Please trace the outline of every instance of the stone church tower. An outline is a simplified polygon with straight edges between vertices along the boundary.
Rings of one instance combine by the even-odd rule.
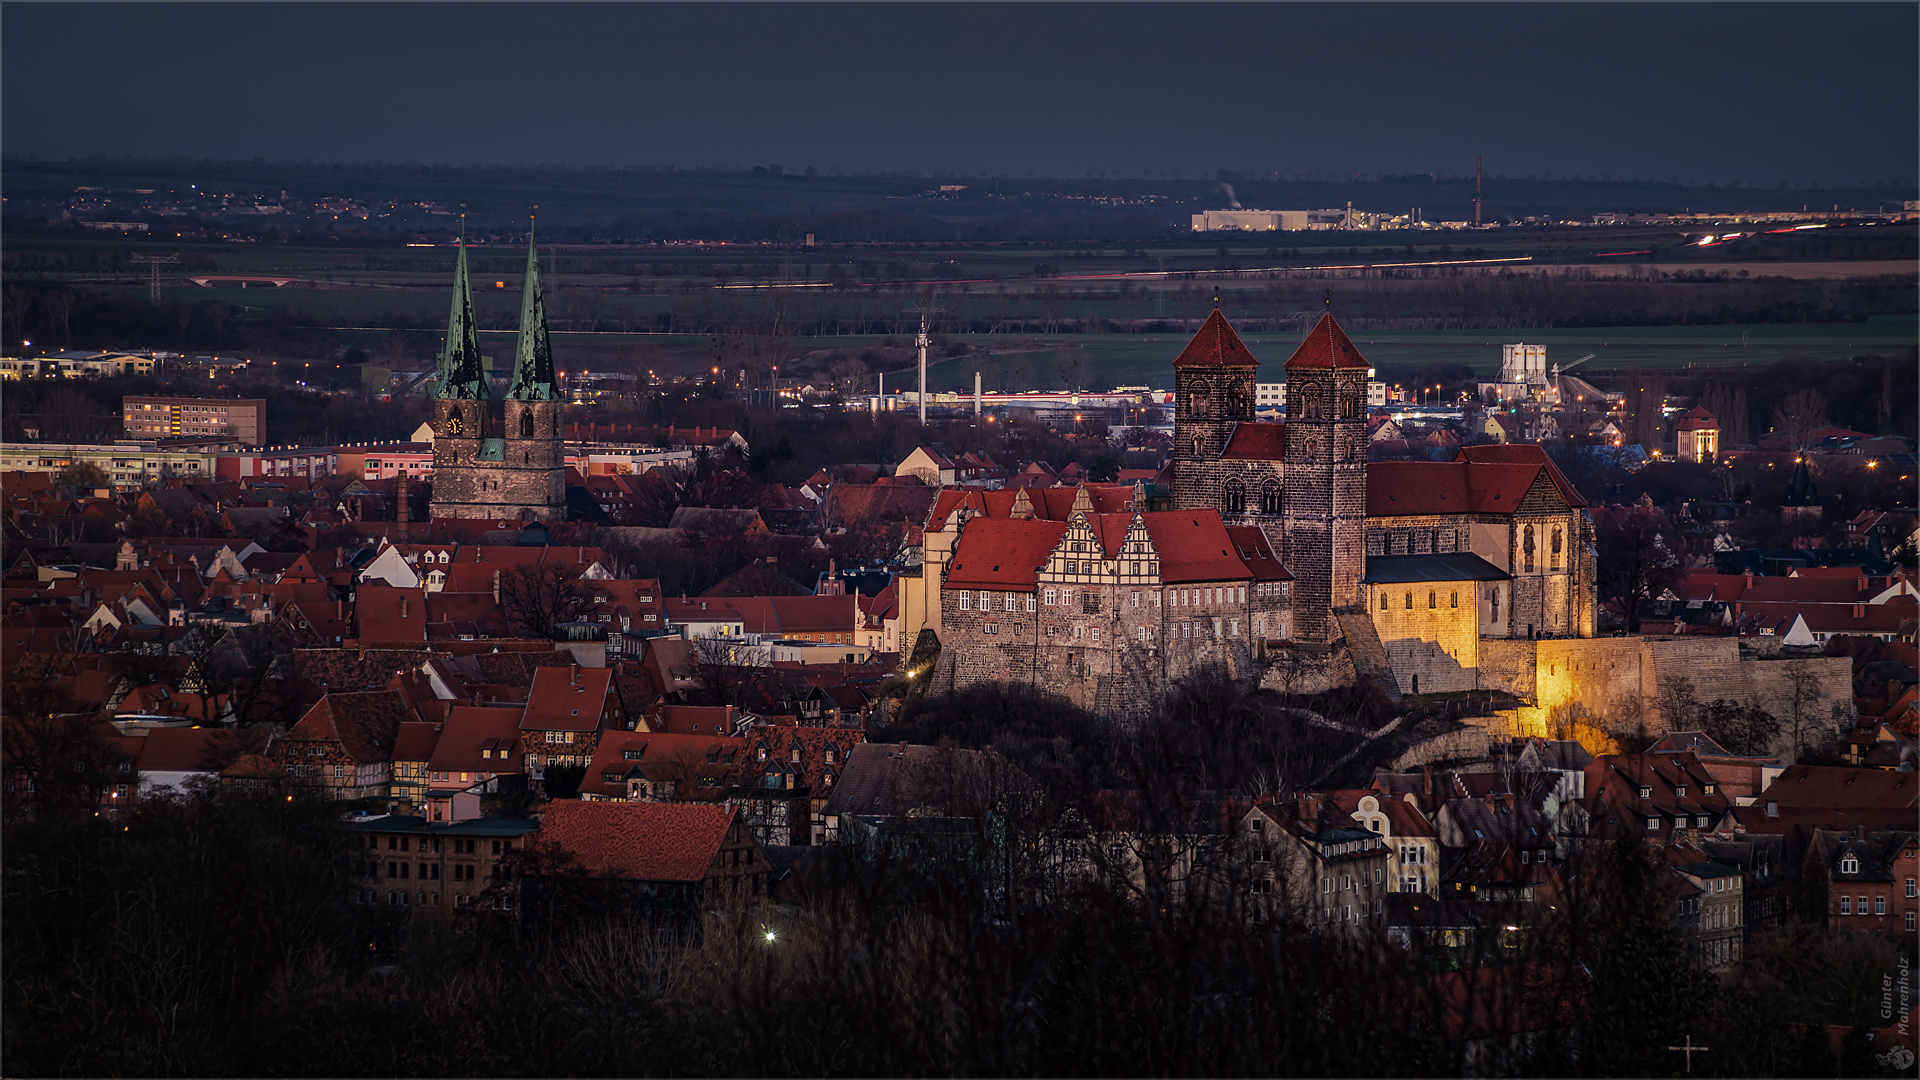
[[[1340,635],[1328,613],[1356,604],[1365,567],[1367,416],[1365,404],[1369,366],[1328,311],[1286,363],[1285,501],[1282,526],[1286,539],[1285,564],[1294,576],[1295,639],[1327,643]]]
[[[519,508],[518,517],[549,521],[566,520],[565,464],[562,431],[564,406],[555,375],[532,226],[530,221],[528,257],[513,380],[506,399],[504,417],[504,453],[500,471],[507,501]]]
[[[493,437],[493,401],[479,345],[470,289],[463,223],[456,262],[455,285],[445,343],[436,364],[433,410],[434,464],[431,516],[464,518],[493,516],[488,498],[496,493],[489,486],[492,480],[483,464],[490,456],[497,464],[501,441]]]
[[[446,341],[436,368],[433,500],[429,511],[433,517],[564,520],[566,516],[562,405],[556,382],[531,229],[515,370],[503,417],[498,417],[479,347],[471,297],[463,232],[456,265],[456,282]]]

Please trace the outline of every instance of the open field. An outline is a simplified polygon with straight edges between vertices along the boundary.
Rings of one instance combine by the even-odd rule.
[[[1548,345],[1549,362],[1570,363],[1592,352],[1596,357],[1582,366],[1585,373],[1624,369],[1675,370],[1729,366],[1759,367],[1779,361],[1836,362],[1863,355],[1902,356],[1916,344],[1916,323],[1891,323],[1715,325],[1692,327],[1529,330],[1510,334],[1483,331],[1373,331],[1353,333],[1355,343],[1377,367],[1418,367],[1435,363],[1462,363],[1484,378],[1498,373],[1501,344],[1519,341]],[[1185,334],[942,335],[941,344],[964,343],[968,354],[949,358],[932,349],[929,359],[929,383],[937,390],[971,390],[976,369],[988,389],[1055,387],[1054,356],[1062,347],[1083,349],[1094,370],[1093,386],[1142,385],[1165,388],[1171,385],[1171,362],[1188,340]],[[560,333],[554,334],[556,357],[563,367],[632,366],[635,360],[663,375],[697,373],[710,364],[712,338],[699,334]],[[813,358],[788,370],[818,368],[825,352],[868,358],[869,367],[889,373],[890,386],[906,388],[897,378],[914,370],[910,336],[851,335],[791,338],[788,355]],[[1263,379],[1279,380],[1281,366],[1300,339],[1295,333],[1248,333],[1243,338],[1262,364]],[[483,347],[499,356],[512,351],[513,331],[483,331]],[[341,337],[370,351],[377,351],[385,331],[351,331]]]

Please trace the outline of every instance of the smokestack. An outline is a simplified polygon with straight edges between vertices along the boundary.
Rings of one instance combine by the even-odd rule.
[[[395,477],[396,509],[396,523],[408,523],[410,511],[409,503],[408,478],[404,472]]]
[[[1481,155],[1476,155],[1476,179],[1474,203],[1474,225],[1479,226],[1482,222],[1482,159]]]
[[[982,373],[976,370],[975,375],[974,400],[974,414],[977,419],[981,415],[982,401]]]

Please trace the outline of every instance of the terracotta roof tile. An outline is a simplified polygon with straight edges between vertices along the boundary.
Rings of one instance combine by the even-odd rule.
[[[589,731],[599,729],[608,703],[613,674],[611,668],[540,667],[534,671],[522,726],[529,730],[560,730]]]
[[[1217,307],[1203,323],[1199,330],[1174,361],[1174,367],[1201,366],[1242,367],[1257,367],[1258,362],[1231,327]]]
[[[1326,369],[1366,369],[1371,366],[1359,352],[1330,313],[1325,313],[1309,332],[1305,339],[1283,366],[1289,370],[1303,368]]]
[[[1264,531],[1256,526],[1229,526],[1226,531],[1233,544],[1233,548],[1251,572],[1253,579],[1260,582],[1293,580],[1293,576],[1283,566]]]
[[[948,571],[946,587],[994,588],[1026,591],[1036,588],[1038,569],[1043,566],[1068,528],[1063,522],[984,517],[970,522],[963,533]]]
[[[1142,515],[1160,561],[1160,578],[1167,583],[1244,580],[1254,575],[1234,552],[1234,544],[1216,510],[1150,512]]]
[[[359,763],[389,762],[401,726],[411,715],[398,691],[376,690],[371,691],[329,693],[306,713],[288,734],[287,739],[299,740],[338,741],[346,753]]]
[[[620,877],[634,880],[690,883],[702,881],[713,864],[733,820],[733,812],[717,806],[696,804],[591,802],[566,800],[551,803],[542,822],[539,844],[571,852],[577,864],[596,876]]]

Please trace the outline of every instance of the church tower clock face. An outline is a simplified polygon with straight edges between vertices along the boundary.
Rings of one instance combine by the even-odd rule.
[[[449,416],[447,423],[447,431],[449,435],[460,435],[463,430],[463,423],[461,415],[458,411],[454,411]]]

